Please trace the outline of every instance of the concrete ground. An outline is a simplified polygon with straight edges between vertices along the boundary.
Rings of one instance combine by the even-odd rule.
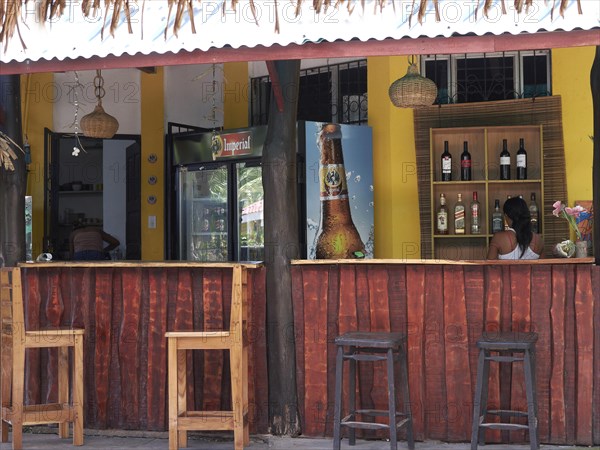
[[[168,449],[168,434],[164,432],[142,432],[115,430],[85,430],[85,440],[82,448],[104,450],[131,449],[163,450]],[[332,439],[294,438],[281,438],[268,435],[253,435],[248,450],[261,450],[265,449],[284,450],[332,450]],[[43,427],[36,427],[25,432],[23,436],[23,450],[62,450],[72,448],[70,440],[62,440],[55,434],[50,434],[48,429]],[[187,448],[191,450],[233,450],[232,436],[224,434],[210,435],[206,434],[202,435],[190,433]],[[466,450],[471,448],[468,443],[449,444],[435,441],[416,442],[415,450]],[[369,441],[359,440],[354,447],[349,446],[345,438],[342,442],[342,449],[365,450],[386,450],[391,447],[387,441]],[[529,445],[487,445],[479,446],[480,450],[529,450]],[[575,447],[542,445],[541,450],[591,449],[600,450],[600,447]],[[0,444],[2,450],[11,450],[9,435],[9,442]],[[402,450],[407,448],[406,442],[400,441],[398,445],[398,450]]]

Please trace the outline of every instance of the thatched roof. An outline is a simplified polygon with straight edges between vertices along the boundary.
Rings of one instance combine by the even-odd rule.
[[[130,19],[130,0],[83,0],[81,4],[82,11],[86,18],[95,18],[100,11],[104,10],[106,18],[103,29],[108,29],[112,35],[121,21],[121,14],[125,14],[130,34],[133,30]],[[19,29],[20,23],[27,20],[29,16],[22,13],[29,0],[0,0],[0,42],[6,45],[16,32],[20,36]],[[350,13],[359,5],[363,10],[368,7],[384,15],[387,11],[394,12],[397,6],[410,4],[410,0],[312,0],[313,7],[317,13],[324,12],[329,8],[337,8],[346,7]],[[172,32],[176,35],[186,16],[194,34],[196,30],[193,11],[194,0],[168,0],[169,10],[169,18],[174,17]],[[61,16],[67,8],[67,0],[32,0],[39,7],[38,16],[44,22]],[[421,23],[430,3],[436,11],[436,19],[440,22],[439,9],[439,4],[447,0],[412,0],[411,10],[416,19]],[[562,16],[571,0],[543,0],[546,7],[550,9],[553,17],[557,9]],[[254,13],[256,0],[225,0],[223,4],[223,9],[228,8],[235,10],[239,5],[240,1],[247,1]],[[496,0],[477,0],[476,15],[481,11],[485,16]],[[531,6],[535,0],[514,0],[514,9],[519,13]],[[300,10],[301,4],[311,0],[290,0],[296,3],[296,15]],[[506,4],[512,0],[501,0],[502,13],[506,14],[507,10]],[[275,32],[279,32],[279,21],[277,16],[275,22]],[[582,14],[581,0],[577,0],[579,14]],[[275,4],[282,3],[288,0],[275,0]],[[144,4],[146,0],[142,1],[142,11]],[[202,0],[196,0],[199,5]]]

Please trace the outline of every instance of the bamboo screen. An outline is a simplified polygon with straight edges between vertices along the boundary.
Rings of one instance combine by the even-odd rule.
[[[568,221],[556,219],[552,214],[552,204],[557,200],[568,201],[566,182],[561,100],[560,95],[533,99],[528,99],[435,106],[415,110],[414,117],[416,153],[420,212],[421,240],[421,258],[432,258],[432,226],[430,212],[435,205],[431,205],[430,185],[430,128],[479,127],[527,125],[543,125],[544,204],[542,210],[545,227],[543,231],[545,246],[544,254],[547,258],[552,255],[553,245],[569,237]]]

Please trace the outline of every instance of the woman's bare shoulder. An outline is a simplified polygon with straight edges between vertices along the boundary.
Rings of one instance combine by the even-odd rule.
[[[540,234],[534,233],[533,235],[532,242],[531,246],[533,251],[539,254],[541,254],[544,248],[544,242],[542,237]]]

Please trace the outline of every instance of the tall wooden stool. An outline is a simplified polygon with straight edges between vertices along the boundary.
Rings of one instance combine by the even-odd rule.
[[[22,449],[22,429],[24,425],[33,425],[59,423],[59,437],[69,438],[69,423],[73,422],[73,445],[83,445],[83,345],[84,329],[48,329],[32,331],[25,331],[21,276],[20,268],[2,268],[0,273],[2,330],[1,339],[2,352],[1,387],[0,391],[2,407],[1,422],[1,441],[8,442],[8,424],[12,425],[12,450]],[[35,348],[58,348],[58,402],[53,404],[24,405],[25,355],[25,350]],[[69,403],[69,365],[68,356],[70,347],[73,347],[73,369],[71,391],[71,400]]]
[[[471,450],[477,450],[479,444],[485,444],[484,434],[486,429],[513,430],[528,429],[529,433],[531,450],[537,450],[539,446],[538,436],[537,401],[535,381],[535,344],[538,338],[538,334],[533,332],[498,332],[496,333],[484,333],[477,342],[479,353],[472,428],[471,445]],[[523,362],[527,404],[527,411],[505,410],[487,410],[488,390],[489,366],[490,361],[509,363]],[[505,416],[528,417],[528,425],[502,422],[485,422],[486,414]]]
[[[169,409],[169,449],[174,450],[180,447],[187,447],[187,430],[234,430],[234,448],[240,450],[249,443],[248,400],[248,347],[249,343],[247,333],[247,269],[238,264],[233,266],[230,326],[228,331],[182,332],[175,331],[166,333],[168,344],[168,387]],[[187,411],[186,350],[229,350],[232,394],[232,411]]]
[[[341,427],[349,427],[349,445],[355,445],[355,428],[376,430],[381,429],[389,429],[391,450],[397,450],[397,430],[406,425],[408,448],[414,450],[413,425],[410,404],[408,381],[407,359],[404,347],[406,336],[401,333],[375,332],[349,332],[335,338],[337,349],[335,383],[334,435],[333,442],[333,450],[339,450],[341,443]],[[388,401],[388,410],[380,410],[356,409],[356,361],[374,362],[382,360],[387,361]],[[344,360],[349,360],[349,413],[342,419],[341,415],[342,405],[343,364]],[[404,407],[404,412],[398,412],[396,406],[394,361],[399,361],[401,370]],[[371,422],[357,421],[356,415],[371,416],[388,416],[388,424]],[[348,352],[344,351],[344,347],[348,347]],[[397,417],[404,417],[398,422]]]

